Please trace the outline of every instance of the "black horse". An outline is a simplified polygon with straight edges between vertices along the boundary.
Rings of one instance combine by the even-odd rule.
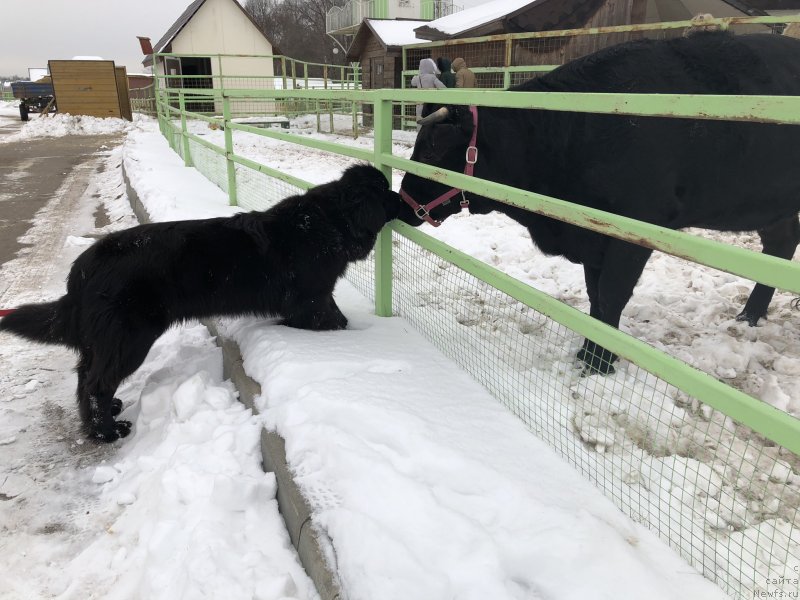
[[[697,227],[723,231],[759,231],[764,253],[790,260],[800,240],[800,175],[800,127],[791,125],[625,116],[482,107],[428,107],[411,159],[452,170],[471,171],[478,177],[674,229]],[[735,36],[720,32],[705,32],[678,39],[634,41],[599,51],[511,89],[515,93],[555,92],[658,93],[745,95],[800,95],[800,40],[769,34]],[[415,226],[424,220],[440,222],[468,203],[470,213],[503,212],[526,227],[537,246],[546,254],[562,256],[583,266],[593,316],[616,328],[652,250],[469,193],[462,199],[442,184],[407,173],[400,190],[406,203],[399,218]],[[754,325],[765,315],[775,289],[758,283],[738,318]],[[610,373],[615,355],[587,339],[578,355],[590,372]]]

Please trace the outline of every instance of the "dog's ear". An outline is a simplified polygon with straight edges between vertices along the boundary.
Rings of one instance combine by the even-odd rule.
[[[360,186],[348,189],[348,197],[345,202],[345,209],[346,217],[354,233],[359,236],[377,234],[387,221],[387,216],[382,198],[384,194],[368,186]]]
[[[339,209],[348,221],[350,229],[358,237],[376,235],[387,221],[396,215],[388,215],[386,198],[387,194],[393,194],[385,177],[381,171],[369,165],[361,164],[349,167],[339,181]]]

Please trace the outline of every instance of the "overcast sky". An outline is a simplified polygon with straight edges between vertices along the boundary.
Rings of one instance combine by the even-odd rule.
[[[147,36],[155,43],[193,0],[0,0],[0,75],[17,75],[26,76],[28,67],[46,67],[48,59],[69,59],[75,56],[100,56],[126,66],[129,73],[144,71],[141,62],[143,58],[136,35]],[[474,6],[486,0],[463,0],[455,3],[465,6]]]
[[[126,66],[129,72],[142,72],[142,55],[136,35],[149,36],[155,41],[163,34],[191,2],[191,0],[36,0],[0,0],[0,75],[17,74],[27,76],[27,67],[46,67],[48,59],[69,59],[75,56],[100,56]]]

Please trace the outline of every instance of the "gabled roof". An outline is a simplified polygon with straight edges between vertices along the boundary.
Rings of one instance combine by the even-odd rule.
[[[415,30],[418,38],[429,40],[439,40],[500,34],[577,28],[583,27],[608,0],[494,0],[457,13],[434,20]]]
[[[194,0],[184,11],[161,38],[153,46],[153,53],[165,52],[165,50],[185,26],[194,16],[207,0]],[[267,40],[273,48],[273,54],[280,54],[280,50],[262,32],[250,14],[242,6],[237,0],[231,0],[247,17],[253,25]],[[152,62],[152,56],[148,56],[142,61],[145,66],[149,66]]]
[[[203,4],[207,0],[194,0],[184,11],[153,47],[154,53],[164,52],[164,50],[191,19]]]
[[[347,53],[348,60],[358,60],[369,38],[372,34],[383,47],[385,51],[398,50],[405,45],[424,42],[413,33],[415,29],[427,23],[428,21],[399,19],[364,19],[359,27],[358,31]]]
[[[429,40],[443,39],[451,37],[464,37],[472,34],[473,30],[510,18],[526,10],[535,4],[540,3],[547,0],[494,0],[489,2],[431,21],[416,30],[418,37]]]

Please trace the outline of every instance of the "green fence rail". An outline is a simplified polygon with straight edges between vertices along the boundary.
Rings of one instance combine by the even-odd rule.
[[[402,314],[436,342],[446,338],[450,354],[539,435],[591,479],[631,517],[653,529],[702,572],[734,596],[745,598],[766,589],[765,577],[788,576],[800,561],[800,488],[786,475],[783,488],[775,483],[777,465],[800,465],[800,420],[579,311],[411,227],[394,222],[379,235],[371,274],[357,267],[352,275],[360,289],[374,299],[377,315]],[[390,177],[392,169],[410,172],[592,230],[639,244],[800,295],[800,265],[795,263],[541,195],[417,163],[393,154],[393,112],[398,103],[432,101],[444,103],[611,114],[746,121],[800,126],[800,97],[585,94],[510,94],[500,91],[224,89],[192,90],[162,87],[157,92],[159,126],[172,148],[229,194],[231,202],[254,208],[242,199],[268,195],[271,184],[288,193],[313,185],[237,153],[236,135],[256,135],[373,163]],[[650,409],[649,420],[661,422],[664,410],[682,410],[680,425],[701,443],[674,452],[672,466],[662,478],[685,481],[691,477],[697,493],[677,500],[666,491],[659,496],[650,487],[626,480],[628,470],[653,469],[652,439],[638,440],[626,420],[614,422],[637,443],[621,442],[622,449],[610,455],[588,451],[585,425],[591,401],[576,415],[576,393],[583,398],[632,398]],[[233,120],[230,108],[241,99],[278,103],[296,98],[309,102],[356,102],[373,106],[373,147],[367,149],[272,129],[262,129]],[[489,359],[473,360],[471,353],[489,352],[486,339],[455,325],[444,332],[443,321],[408,294],[425,298],[448,289],[463,301],[464,289],[507,319],[526,319],[525,329],[546,332],[540,340],[511,332],[519,351],[500,348]],[[579,334],[626,358],[633,367],[624,375],[567,383],[563,374],[530,375],[531,369],[514,369],[523,348],[545,361],[572,345]],[[190,130],[190,123],[200,121],[224,129],[224,147]],[[222,104],[222,117],[186,110],[188,97]],[[713,511],[727,518],[725,527],[698,526]],[[695,406],[694,400],[718,411],[719,419]],[[773,507],[772,512],[752,509],[753,505]],[[430,262],[431,270],[426,276],[418,270]],[[449,266],[433,265],[431,256]]]

